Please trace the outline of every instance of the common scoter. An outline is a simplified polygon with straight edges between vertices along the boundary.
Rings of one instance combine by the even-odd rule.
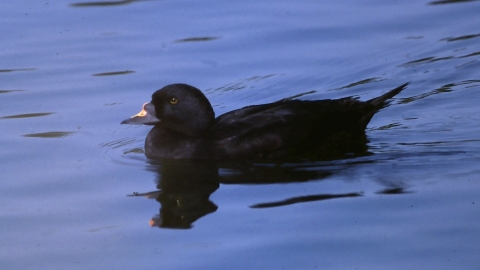
[[[301,100],[282,100],[267,104],[249,106],[226,113],[216,118],[210,102],[200,90],[187,84],[174,84],[166,86],[154,93],[150,103],[144,103],[142,112],[122,122],[122,124],[145,124],[154,126],[147,136],[145,143],[145,153],[148,158],[157,159],[222,160],[294,159],[336,158],[349,153],[358,153],[366,151],[366,140],[365,129],[375,113],[389,105],[390,99],[402,91],[409,84],[406,83],[378,97],[365,101],[352,97],[330,100],[305,101]]]

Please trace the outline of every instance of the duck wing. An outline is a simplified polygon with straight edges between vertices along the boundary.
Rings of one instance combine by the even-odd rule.
[[[347,151],[360,145],[363,150],[366,146],[365,128],[374,114],[389,104],[388,100],[405,88],[407,83],[379,97],[364,102],[352,97],[333,100],[302,101],[298,100],[283,100],[269,104],[248,106],[222,115],[217,118],[212,129],[213,143],[215,153],[218,159],[276,158],[296,156],[300,154],[317,153],[321,151],[327,152],[333,150]]]
[[[342,132],[363,134],[363,130],[359,124],[361,117],[358,106],[360,102],[351,98],[347,98],[339,100],[306,101],[293,100],[289,101],[283,101],[262,105],[249,106],[223,115],[218,117],[213,128],[215,153],[222,159],[273,158],[296,155],[296,153],[303,153],[307,150],[313,150],[326,141],[336,133]]]

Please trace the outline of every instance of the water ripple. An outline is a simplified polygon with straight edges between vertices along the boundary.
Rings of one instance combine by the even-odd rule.
[[[25,137],[42,138],[61,138],[66,137],[70,135],[75,133],[76,132],[66,131],[51,131],[53,132],[34,133],[30,134],[26,134],[22,135]]]
[[[141,0],[124,0],[120,1],[101,1],[83,2],[79,2],[70,4],[71,7],[99,7],[116,6],[130,4],[135,2],[139,2]]]
[[[240,82],[236,83],[230,83],[220,87],[213,89],[207,89],[203,92],[207,93],[218,92],[216,91],[224,92],[235,91],[247,88],[248,87],[247,83],[256,83],[262,80],[275,76],[277,74],[270,74],[268,75],[260,76],[256,76],[250,77]]]
[[[18,69],[0,69],[0,73],[14,72],[21,71],[32,71],[37,69],[35,68],[22,68]]]
[[[479,0],[441,0],[437,1],[429,2],[428,5],[436,5],[447,4],[451,4],[464,3],[477,1]]]
[[[432,95],[451,92],[453,91],[455,87],[464,85],[465,87],[463,88],[468,88],[480,86],[480,80],[466,80],[458,82],[446,84],[442,86],[441,87],[425,93],[406,98],[400,98],[399,104],[405,104],[428,97]]]
[[[407,67],[414,66],[431,63],[439,61],[449,60],[455,58],[452,56],[449,56],[445,57],[427,57],[411,61],[407,62],[403,64],[399,65],[399,67]]]
[[[44,113],[30,113],[24,114],[12,115],[0,117],[0,119],[10,119],[27,118],[38,117],[45,116],[53,114],[56,114],[53,112],[46,112]]]
[[[175,40],[175,43],[195,42],[199,42],[210,41],[219,39],[219,37],[195,37],[191,38],[187,38],[183,39]]]
[[[108,76],[123,75],[133,73],[136,71],[128,70],[124,70],[126,71],[118,71],[108,72],[92,74],[92,76]]]
[[[464,40],[480,37],[480,34],[473,34],[469,35],[466,35],[458,37],[444,38],[439,41],[445,41],[450,42],[455,41]]]
[[[22,92],[27,90],[0,90],[0,94],[10,93],[15,92]]]
[[[110,142],[108,142],[100,144],[100,146],[107,147],[114,149],[128,145],[133,143],[138,142],[138,140],[129,138],[124,138],[122,139],[117,140]]]
[[[250,206],[250,208],[267,208],[283,206],[294,204],[309,202],[325,200],[338,198],[355,197],[359,197],[363,196],[363,192],[356,192],[358,193],[336,194],[326,194],[312,195],[302,196],[286,199],[281,201],[264,203],[260,203]]]
[[[369,78],[358,81],[339,88],[333,89],[331,90],[341,90],[351,88],[356,86],[370,83],[375,82],[383,81],[384,79],[380,77],[372,77],[374,78]]]

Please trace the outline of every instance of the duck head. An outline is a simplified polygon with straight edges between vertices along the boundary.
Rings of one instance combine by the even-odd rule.
[[[121,124],[142,124],[160,126],[163,128],[175,131],[185,135],[193,137],[202,135],[208,129],[213,125],[215,117],[213,109],[210,103],[203,93],[198,89],[192,86],[184,84],[173,84],[164,87],[153,94],[152,99],[150,103],[145,103],[141,112],[128,119],[121,122]]]

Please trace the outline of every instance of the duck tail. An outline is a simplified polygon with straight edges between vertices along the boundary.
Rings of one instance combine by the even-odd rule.
[[[360,123],[364,129],[366,128],[371,119],[375,113],[382,109],[386,107],[390,104],[392,100],[389,100],[393,97],[398,94],[407,87],[410,83],[411,82],[408,82],[404,84],[378,97],[369,100],[364,103],[368,106],[366,112],[362,118],[360,119]]]
[[[391,102],[391,100],[389,100],[398,94],[407,87],[410,83],[411,82],[408,82],[404,84],[380,96],[369,100],[366,103],[372,106],[374,109],[373,111],[375,112],[388,106]]]

